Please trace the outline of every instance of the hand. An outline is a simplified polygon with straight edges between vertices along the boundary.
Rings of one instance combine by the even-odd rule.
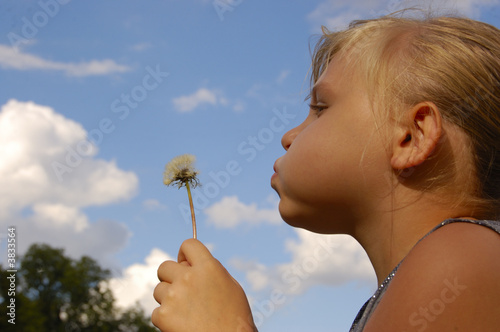
[[[244,292],[240,285],[236,282],[219,261],[214,258],[208,250],[199,240],[189,239],[182,244],[178,255],[178,262],[166,261],[161,264],[158,270],[159,283],[154,290],[154,298],[161,305],[152,312],[152,323],[164,332],[193,332],[197,331],[216,332],[252,332],[256,331],[248,301]]]

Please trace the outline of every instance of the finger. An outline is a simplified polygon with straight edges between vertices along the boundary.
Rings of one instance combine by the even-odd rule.
[[[186,267],[185,265],[169,260],[171,261],[166,261],[161,264],[158,269],[157,274],[159,280],[162,281],[166,282],[171,283],[181,275]]]
[[[183,242],[180,248],[178,256],[178,262],[180,263],[186,261],[191,265],[213,258],[210,252],[199,240],[195,239],[188,239]]]
[[[170,317],[168,307],[164,306],[160,306],[156,308],[155,308],[152,313],[151,320],[153,324],[154,325],[163,332],[166,332],[167,330],[166,324],[170,321],[164,317]]]
[[[169,284],[165,282],[160,282],[155,288],[153,294],[154,299],[161,305],[164,299],[168,296],[169,288],[170,284]]]

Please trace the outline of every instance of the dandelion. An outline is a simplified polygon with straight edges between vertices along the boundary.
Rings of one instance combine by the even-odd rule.
[[[200,184],[196,176],[199,172],[194,168],[195,156],[190,154],[184,154],[174,158],[166,165],[163,180],[164,184],[168,186],[177,185],[179,189],[184,186],[186,187],[188,194],[192,220],[193,234],[193,238],[197,239],[196,223],[193,202],[190,187],[194,188]]]

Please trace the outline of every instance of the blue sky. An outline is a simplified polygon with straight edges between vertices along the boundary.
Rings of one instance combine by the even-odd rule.
[[[8,225],[17,226],[19,255],[36,241],[63,248],[74,257],[89,255],[114,272],[111,286],[121,306],[133,305],[137,301],[149,311],[156,306],[151,295],[156,282],[156,269],[163,260],[176,257],[179,244],[191,235],[186,192],[162,185],[163,166],[176,155],[194,153],[203,186],[194,190],[199,237],[245,288],[254,308],[255,318],[262,331],[346,331],[358,310],[376,287],[373,271],[360,247],[347,236],[320,236],[292,228],[281,221],[277,209],[278,198],[269,185],[273,163],[284,152],[280,144],[281,135],[301,122],[308,111],[304,99],[308,93],[309,46],[323,24],[332,29],[343,26],[353,19],[375,17],[416,3],[408,1],[331,1],[165,0],[138,1],[1,0],[0,7],[0,238],[4,250]],[[442,10],[453,11],[500,26],[499,0],[418,2]]]

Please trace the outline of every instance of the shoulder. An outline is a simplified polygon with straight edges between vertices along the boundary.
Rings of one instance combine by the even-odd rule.
[[[424,331],[428,332],[453,330],[460,331],[494,331],[500,324],[500,248],[500,235],[487,227],[462,222],[445,225],[433,232],[414,247],[402,263],[387,291],[370,319],[365,330],[369,332],[380,331]],[[390,327],[387,322],[391,322]]]

